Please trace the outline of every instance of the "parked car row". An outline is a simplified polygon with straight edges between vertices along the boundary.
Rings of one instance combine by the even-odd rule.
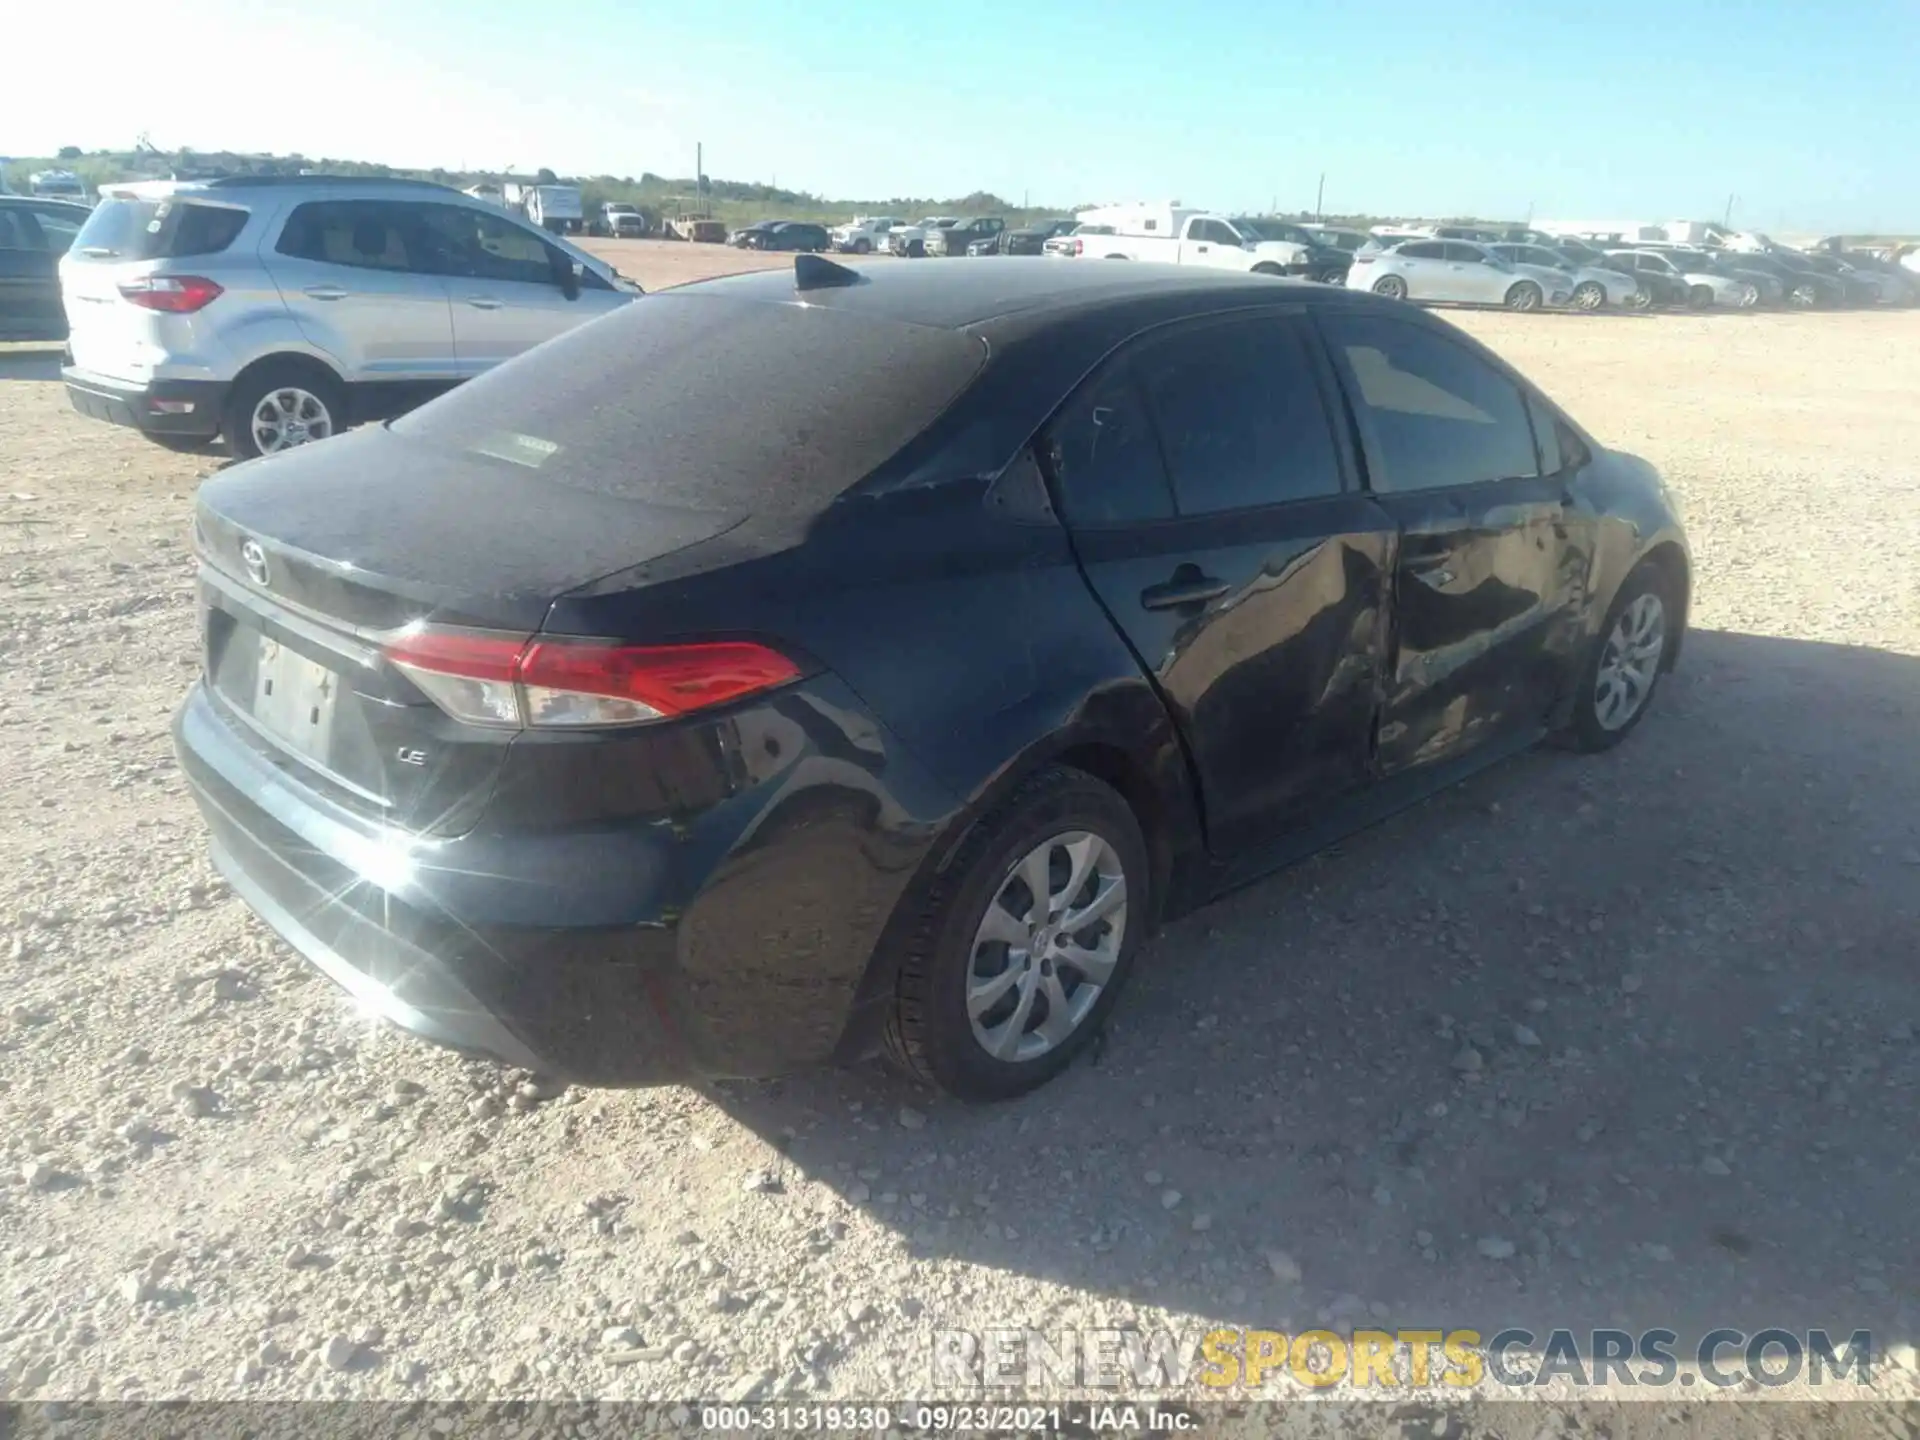
[[[856,255],[883,253],[904,257],[1024,255],[1158,261],[1299,277],[1427,302],[1503,305],[1516,310],[1800,307],[1920,303],[1920,274],[1882,257],[1828,247],[1810,254],[1779,247],[1753,252],[1674,243],[1606,244],[1530,228],[1463,225],[1348,227],[1218,215],[1174,204],[1120,204],[1009,228],[1000,217],[860,217],[825,232],[781,230],[797,222],[764,221],[733,233],[732,243],[760,248],[833,250]]]
[[[1491,231],[1476,227],[1439,226],[1413,232],[1384,227],[1372,232],[1321,230],[1331,241],[1353,250],[1347,285],[1393,298],[1446,303],[1503,305],[1514,310],[1627,308],[1746,309],[1776,306],[1803,308],[1920,303],[1920,276],[1882,258],[1862,253],[1805,253],[1779,245],[1765,251],[1648,243],[1631,246],[1601,245],[1580,238],[1528,230]]]

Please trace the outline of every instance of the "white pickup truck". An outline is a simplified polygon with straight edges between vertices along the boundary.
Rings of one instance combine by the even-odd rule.
[[[904,220],[892,217],[873,217],[861,216],[830,230],[829,234],[836,250],[842,253],[865,254],[884,249],[891,229],[907,225]]]
[[[1080,233],[1087,241],[1077,253],[1082,258],[1119,259],[1202,266],[1274,275],[1305,275],[1311,269],[1309,248],[1293,242],[1258,239],[1242,235],[1227,218],[1205,211],[1177,206],[1106,206],[1075,214],[1080,226],[1110,228],[1112,233],[1089,236],[1084,227]]]

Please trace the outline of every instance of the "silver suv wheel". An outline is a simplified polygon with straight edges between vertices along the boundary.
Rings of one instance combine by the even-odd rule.
[[[296,386],[283,386],[270,391],[259,400],[252,413],[249,429],[259,453],[270,454],[333,435],[336,423],[326,404],[309,390]]]

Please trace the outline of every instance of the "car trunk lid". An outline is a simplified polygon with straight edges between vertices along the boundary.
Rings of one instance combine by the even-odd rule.
[[[384,653],[394,636],[425,625],[529,635],[539,631],[555,597],[609,572],[724,534],[740,517],[578,493],[556,506],[549,490],[475,456],[443,452],[371,428],[238,468],[203,485],[195,514],[195,542],[201,558],[202,659],[207,681],[233,723],[289,773],[352,809],[424,834],[458,834],[470,826],[489,796],[513,732],[462,724],[443,712]]]

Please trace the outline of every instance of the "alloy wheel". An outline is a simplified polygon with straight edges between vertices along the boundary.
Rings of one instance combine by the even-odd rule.
[[[975,931],[966,972],[966,1006],[974,1037],[987,1054],[1002,1062],[1023,1063],[1049,1053],[1075,1033],[1092,1011],[1119,961],[1127,927],[1127,880],[1119,854],[1111,843],[1093,832],[1078,830],[1058,834],[1033,847],[1008,871]]]
[[[1604,306],[1606,299],[1604,288],[1598,282],[1588,281],[1576,286],[1573,295],[1573,303],[1579,309],[1590,312],[1600,310]]]
[[[260,453],[272,454],[334,434],[333,419],[326,405],[310,391],[297,387],[279,387],[267,393],[255,406],[250,423],[251,434]]]
[[[1542,297],[1538,287],[1523,281],[1509,292],[1507,298],[1507,306],[1515,311],[1530,312],[1540,307]]]
[[[1404,279],[1390,275],[1376,281],[1372,288],[1374,293],[1389,299],[1400,300],[1407,296],[1407,289]]]
[[[1650,591],[1639,595],[1621,612],[1607,638],[1598,667],[1592,700],[1596,722],[1606,731],[1622,730],[1639,713],[1652,691],[1664,653],[1666,634],[1665,607],[1659,595]]]

